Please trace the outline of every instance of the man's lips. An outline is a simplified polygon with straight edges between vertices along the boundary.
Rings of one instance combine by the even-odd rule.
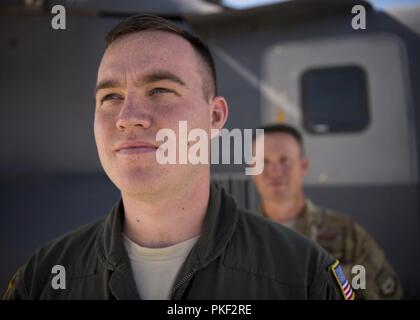
[[[133,154],[142,153],[153,152],[157,150],[158,148],[159,147],[151,143],[143,141],[136,140],[134,141],[126,141],[122,143],[118,144],[118,145],[115,150],[117,153],[124,154]]]
[[[274,186],[279,186],[284,184],[286,182],[283,180],[275,179],[277,180],[271,180],[269,181],[269,185]]]

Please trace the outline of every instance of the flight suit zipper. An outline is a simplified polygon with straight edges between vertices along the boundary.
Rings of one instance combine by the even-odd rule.
[[[175,298],[175,294],[176,290],[178,290],[184,283],[188,281],[189,277],[190,278],[196,273],[197,269],[193,269],[192,271],[188,273],[185,277],[174,286],[172,292],[172,297],[173,301]]]

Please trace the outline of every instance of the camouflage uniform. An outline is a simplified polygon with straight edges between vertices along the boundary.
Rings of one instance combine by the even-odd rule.
[[[366,273],[366,289],[362,289],[354,290],[356,294],[356,299],[402,299],[402,289],[397,277],[385,257],[383,252],[373,238],[356,222],[350,217],[315,205],[308,199],[306,199],[304,209],[294,221],[290,227],[318,243],[334,257],[339,260],[343,270],[348,279],[352,279],[354,275],[351,274],[351,270],[354,265],[361,265],[365,267]]]

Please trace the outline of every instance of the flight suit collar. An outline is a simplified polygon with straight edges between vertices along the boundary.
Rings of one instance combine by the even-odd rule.
[[[208,208],[204,221],[201,235],[195,246],[193,247],[177,277],[174,284],[172,294],[172,299],[182,299],[188,282],[199,269],[203,268],[222,254],[230,240],[236,228],[239,214],[235,201],[228,195],[224,189],[215,183],[211,183],[210,188],[210,194]]]
[[[106,266],[111,273],[109,281],[109,288],[114,297],[119,300],[137,300],[139,297],[131,270],[131,267],[129,259],[124,247],[122,237],[122,229],[124,213],[122,200],[120,199],[105,219],[102,229],[97,239],[96,246],[97,253],[100,259]]]
[[[207,212],[203,223],[202,234],[198,242],[194,251],[196,251],[198,264],[204,264],[212,260],[220,254],[225,248],[235,230],[238,218],[238,211],[235,201],[228,195],[227,195],[225,190],[216,184],[212,183],[210,189],[210,197]]]

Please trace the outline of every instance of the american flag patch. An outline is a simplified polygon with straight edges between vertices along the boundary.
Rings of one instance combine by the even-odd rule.
[[[334,264],[331,265],[331,270],[339,286],[345,300],[353,300],[355,299],[355,295],[353,291],[349,282],[343,272],[338,260],[336,260]]]

